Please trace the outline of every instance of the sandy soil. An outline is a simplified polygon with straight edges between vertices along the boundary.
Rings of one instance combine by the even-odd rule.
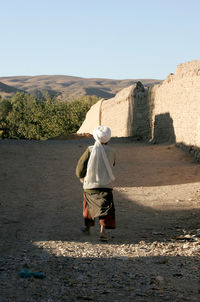
[[[82,225],[82,190],[81,185],[74,173],[78,159],[88,145],[92,144],[93,139],[83,139],[79,140],[53,141],[42,142],[9,140],[0,142],[0,181],[1,185],[0,206],[0,267],[1,285],[0,302],[47,301],[79,301],[86,300],[101,301],[160,301],[199,301],[199,256],[200,252],[198,237],[200,229],[200,166],[189,155],[172,145],[147,145],[131,141],[131,139],[113,139],[110,144],[117,150],[117,162],[115,170],[116,180],[114,184],[114,196],[116,208],[117,224],[117,229],[109,233],[109,244],[100,243],[98,237],[99,228],[97,222],[90,237],[84,237],[79,230]],[[115,284],[122,284],[116,289],[113,285],[108,291],[107,284],[100,283],[97,289],[93,284],[92,288],[81,280],[79,286],[74,280],[75,273],[79,270],[74,263],[78,261],[79,267],[83,266],[87,271],[89,265],[87,261],[105,260],[103,265],[100,269],[96,261],[91,273],[95,272],[102,278],[102,271],[106,270],[106,263],[110,259],[111,271],[113,266],[117,265],[120,256],[132,261],[138,261],[120,265],[125,276],[133,263],[141,282],[137,282],[132,287],[115,280]],[[194,247],[189,243],[188,248],[191,252],[184,251],[183,245],[186,241],[180,243],[179,252],[175,252],[170,244],[182,234],[196,235],[197,240]],[[46,273],[46,279],[42,280],[20,278],[17,273],[24,268],[40,271]],[[156,249],[155,242],[166,245],[168,249],[168,256],[169,267],[159,268],[155,265],[155,260],[164,255],[161,249]],[[144,287],[144,283],[152,284],[151,280],[157,280],[157,275],[160,283],[165,282],[165,289],[154,290]],[[170,269],[181,259],[185,273],[180,274],[170,274]],[[135,248],[142,245],[149,246],[151,251],[134,254]],[[121,278],[124,283],[130,281],[130,276]],[[143,280],[140,274],[143,269]],[[117,275],[120,279],[121,270]],[[190,247],[195,248],[194,253]],[[169,251],[169,245],[171,249],[171,255]]]

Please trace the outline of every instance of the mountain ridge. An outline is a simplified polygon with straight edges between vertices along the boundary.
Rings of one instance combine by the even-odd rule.
[[[35,95],[39,95],[45,92],[49,92],[49,94],[53,96],[57,96],[62,99],[69,100],[77,98],[81,96],[88,95],[95,95],[101,98],[110,98],[114,96],[117,92],[126,87],[134,84],[140,80],[143,84],[143,85],[148,87],[162,82],[162,80],[152,79],[121,79],[121,80],[101,78],[86,78],[73,76],[61,75],[39,75],[35,76],[20,76],[0,77],[0,95],[3,97],[10,97],[18,91],[23,91]]]

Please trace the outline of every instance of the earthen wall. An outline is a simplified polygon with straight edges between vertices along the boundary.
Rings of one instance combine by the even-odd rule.
[[[77,133],[92,133],[93,129],[99,125],[106,125],[110,127],[112,132],[112,136],[122,137],[133,136],[143,140],[150,140],[155,143],[165,142],[168,143],[176,143],[180,146],[190,150],[194,150],[195,154],[198,155],[200,161],[200,152],[198,152],[200,145],[200,60],[178,65],[175,74],[170,74],[161,85],[153,85],[150,89],[144,88],[140,82],[124,89],[118,93],[115,97],[108,100],[101,100],[90,109],[83,124]]]

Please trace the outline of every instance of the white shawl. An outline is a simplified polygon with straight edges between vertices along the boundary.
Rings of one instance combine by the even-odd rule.
[[[92,149],[88,163],[87,167],[87,171],[86,175],[84,179],[84,186],[82,186],[86,189],[90,189],[94,188],[105,187],[111,182],[115,179],[113,172],[104,148],[102,144],[102,143],[106,143],[110,139],[111,135],[111,132],[109,128],[104,126],[99,126],[93,131],[93,135],[96,141]]]

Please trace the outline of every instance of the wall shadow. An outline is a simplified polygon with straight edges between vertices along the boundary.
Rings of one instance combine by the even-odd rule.
[[[176,142],[176,138],[174,130],[173,121],[169,113],[163,113],[165,114],[160,114],[155,116],[154,124],[153,129],[153,143],[164,143],[173,144]]]
[[[128,118],[127,129],[129,129],[129,135],[133,137],[137,140],[146,142],[150,141],[155,144],[156,143],[165,143],[172,144],[176,142],[176,138],[173,124],[173,120],[169,113],[157,114],[153,120],[154,102],[154,90],[149,87],[148,89],[144,88],[143,84],[139,81],[134,89],[129,101],[129,113]]]
[[[184,151],[191,155],[197,162],[200,162],[200,148],[196,146],[192,145],[186,145],[185,143],[181,142],[180,143],[176,143],[176,147],[179,148]]]

